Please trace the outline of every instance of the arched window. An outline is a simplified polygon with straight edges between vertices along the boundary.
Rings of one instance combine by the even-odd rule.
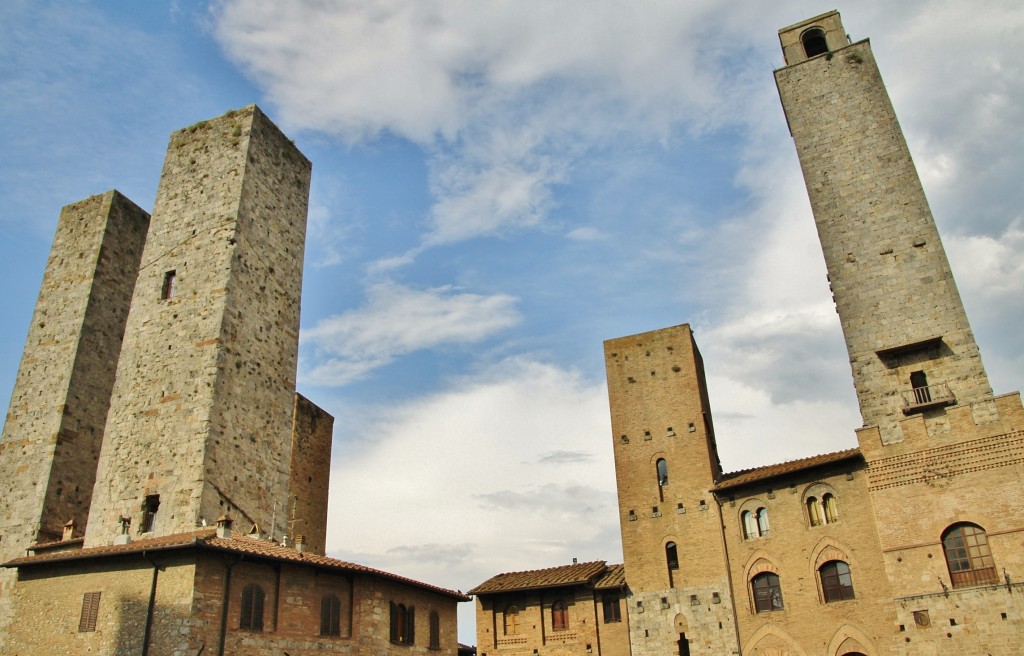
[[[261,586],[254,584],[248,584],[243,588],[239,628],[256,631],[263,631],[263,620],[265,597],[265,593]]]
[[[755,514],[757,523],[758,533],[761,537],[767,536],[769,532],[768,513],[767,508],[758,508]]]
[[[821,581],[823,595],[826,603],[854,599],[854,591],[849,566],[845,562],[836,560],[827,562],[819,568],[819,574]]]
[[[814,27],[805,31],[801,36],[801,40],[807,57],[810,58],[828,52],[828,48],[824,30],[819,27]]]
[[[998,577],[985,532],[980,526],[968,523],[960,523],[949,527],[942,535],[943,548],[953,587],[960,587],[998,582]]]
[[[808,497],[806,502],[807,508],[808,518],[811,526],[821,526],[824,522],[820,501],[814,496]]]
[[[780,581],[779,577],[775,574],[770,572],[764,572],[754,577],[751,582],[754,598],[755,609],[757,613],[779,610],[783,610],[783,604]]]
[[[564,631],[568,629],[568,612],[565,602],[561,600],[556,600],[552,605],[551,609],[552,621],[552,631]]]
[[[340,628],[341,604],[339,597],[330,593],[323,596],[321,602],[321,616],[320,635],[325,636],[340,636],[341,632]]]
[[[434,649],[440,649],[440,619],[437,611],[431,611],[429,618],[429,648]]]
[[[838,521],[838,512],[836,500],[834,495],[830,493],[827,493],[822,496],[822,501],[825,523],[832,524]]]
[[[390,607],[391,612],[390,617],[390,639],[392,643],[409,645],[414,644],[414,606],[407,607],[403,604],[391,602]]]
[[[668,542],[665,547],[666,561],[669,570],[679,570],[679,561],[676,542]]]
[[[519,617],[519,608],[515,605],[510,605],[505,608],[503,615],[504,621],[504,635],[513,635],[518,633]]]
[[[661,486],[667,485],[668,481],[668,474],[667,463],[665,459],[662,458],[657,460],[656,464],[658,483]]]

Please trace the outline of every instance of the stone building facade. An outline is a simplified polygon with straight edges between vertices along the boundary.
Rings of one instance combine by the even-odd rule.
[[[170,142],[152,217],[115,191],[77,203],[62,212],[0,443],[0,484],[4,495],[0,527],[0,654],[280,654],[345,653],[350,654],[457,653],[456,605],[465,595],[324,556],[333,417],[295,392],[302,269],[311,164],[255,105],[173,133]]]
[[[721,472],[701,359],[688,325],[606,341],[605,348],[633,654],[704,654],[864,656],[951,653],[977,655],[1021,653],[1024,638],[1024,554],[1024,415],[1019,394],[993,395],[927,201],[867,41],[850,43],[837,12],[830,12],[779,31],[786,64],[774,74],[804,174],[851,363],[864,426],[857,430],[858,448],[740,472]]]
[[[608,566],[602,560],[537,570],[499,574],[470,590],[476,598],[477,653],[481,656],[500,654],[511,656],[531,656],[540,653],[556,656],[583,656],[590,654],[609,656],[626,656],[630,653],[628,624],[624,606],[625,581],[623,565]]]

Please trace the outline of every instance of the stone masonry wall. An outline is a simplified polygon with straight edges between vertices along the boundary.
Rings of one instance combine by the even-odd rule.
[[[331,454],[334,418],[300,394],[295,394],[293,422],[289,492],[290,504],[289,509],[290,537],[301,535],[305,538],[306,550],[311,553],[325,555]]]
[[[720,516],[711,489],[720,472],[701,358],[688,325],[683,325],[604,342],[626,580],[631,592],[628,605],[631,642],[633,655],[678,653],[680,635],[685,633],[692,654],[731,654],[738,648]],[[669,568],[666,545],[675,542],[678,568]],[[659,480],[657,461],[666,460],[668,480]]]
[[[246,526],[256,522],[267,532],[276,512],[280,531],[285,517],[299,317],[299,302],[310,164],[255,105],[176,132],[170,142],[129,317],[102,449],[86,545],[108,544],[119,531],[118,516],[131,516],[133,534],[143,529],[143,504],[147,497],[159,498],[152,536],[191,530],[201,518],[211,522],[225,512]]]
[[[126,318],[150,216],[114,190],[65,207],[60,218],[12,396],[0,446],[0,562],[22,555],[33,542],[60,539],[64,523],[73,519],[79,535],[85,529],[107,409]],[[0,570],[0,646],[8,619],[7,593],[15,578],[12,571]]]
[[[901,440],[898,423],[910,389],[909,373],[923,369],[930,385],[945,383],[961,404],[992,397],[989,383],[924,193],[867,40],[776,70],[777,84],[801,164],[849,353],[864,425],[879,425],[884,443]],[[876,352],[941,337],[930,349],[917,349],[883,358]]]

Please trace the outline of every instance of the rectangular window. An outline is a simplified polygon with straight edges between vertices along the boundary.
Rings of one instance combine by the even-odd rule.
[[[160,503],[159,495],[147,495],[142,505],[142,521],[140,525],[140,532],[145,533],[152,532],[155,528],[155,519]]]
[[[161,300],[167,300],[174,297],[176,277],[176,270],[172,270],[165,272],[163,282],[161,293]]]
[[[603,605],[604,623],[622,622],[621,621],[620,598],[616,595],[606,594],[603,598]]]
[[[94,632],[96,629],[101,592],[88,592],[83,595],[82,607],[78,632]]]

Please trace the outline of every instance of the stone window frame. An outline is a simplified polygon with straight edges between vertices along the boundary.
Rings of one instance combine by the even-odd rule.
[[[767,537],[770,533],[769,513],[765,502],[759,498],[746,500],[740,507],[738,514],[738,521],[741,535],[744,541],[754,540]]]
[[[837,523],[840,518],[838,510],[838,496],[833,486],[827,483],[817,482],[808,486],[801,497],[804,510],[805,517],[809,527],[823,526]]]

